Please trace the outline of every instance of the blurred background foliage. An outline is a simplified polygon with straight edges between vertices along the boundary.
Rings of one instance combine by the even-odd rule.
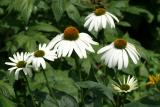
[[[37,49],[37,44],[42,43],[47,43],[55,36],[63,31],[65,27],[72,25],[77,27],[80,31],[89,33],[94,39],[96,41],[100,42],[100,45],[93,47],[97,50],[101,47],[110,43],[118,37],[123,37],[135,45],[142,56],[139,64],[135,65],[131,63],[128,68],[119,72],[119,76],[129,74],[134,75],[137,77],[139,84],[139,88],[135,91],[128,94],[124,107],[160,107],[160,88],[159,83],[149,86],[147,84],[149,75],[153,74],[155,75],[160,72],[160,4],[160,0],[87,0],[0,0],[0,72],[0,107],[32,107],[32,104],[30,100],[31,97],[28,93],[25,86],[26,82],[22,79],[15,81],[14,79],[14,75],[8,75],[7,67],[4,64],[12,54],[18,51],[27,51],[31,52]],[[70,58],[61,58],[52,63],[48,62],[46,72],[51,86],[52,86],[59,103],[61,107],[112,107],[115,99],[116,99],[116,95],[111,88],[111,80],[114,79],[114,70],[106,67],[100,60],[100,56],[96,54],[89,54],[87,59],[75,60],[74,55]],[[95,9],[95,2],[99,2],[101,4],[110,12],[118,17],[121,22],[116,24],[116,29],[107,28],[102,32],[97,33],[93,32],[88,32],[86,28],[83,27],[85,17]],[[41,72],[34,72],[34,76],[30,79],[31,88],[34,94],[35,100],[38,107],[56,107],[55,102],[48,93],[47,89],[45,86],[45,82]],[[84,105],[78,103],[82,100],[79,95],[80,89],[83,90],[83,95]],[[77,69],[82,72],[83,82],[79,82],[79,79]],[[105,36],[102,39],[101,34]]]

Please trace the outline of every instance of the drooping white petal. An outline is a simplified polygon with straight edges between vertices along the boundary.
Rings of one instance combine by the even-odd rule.
[[[127,68],[128,64],[128,56],[125,50],[123,48],[122,52],[123,50],[123,56],[124,68]]]
[[[89,26],[89,29],[87,30],[92,31],[93,30],[95,25],[95,21],[93,20],[92,20]]]
[[[127,48],[126,49],[127,51],[132,60],[135,64],[137,64],[137,60],[131,51]]]
[[[105,29],[106,28],[107,20],[106,22],[106,18],[103,14],[101,17],[101,23],[103,28]]]
[[[68,53],[68,57],[70,57],[73,51],[74,47],[73,43],[74,44],[73,40],[72,42],[69,42],[70,49]]]
[[[119,57],[118,62],[118,68],[119,70],[122,69],[123,65],[123,60],[122,56],[123,58],[122,54],[122,50],[120,50],[121,52],[120,51],[119,55],[118,59]]]
[[[104,47],[97,51],[99,52],[96,53],[100,54],[104,52],[109,50],[110,49],[114,47],[113,43],[111,43],[111,44]]]
[[[80,50],[82,55],[83,55],[84,58],[87,58],[87,56],[85,48],[83,45],[83,43],[79,40],[77,40],[75,41],[77,45]]]
[[[56,44],[60,41],[62,40],[63,34],[60,34],[58,35],[52,39],[49,43],[47,47],[50,49],[52,49],[55,45]]]
[[[15,72],[15,79],[18,80],[19,75],[19,71],[23,69],[22,68],[18,68]]]
[[[112,17],[118,22],[119,22],[118,18],[114,15],[108,12],[105,12]]]
[[[119,57],[118,59],[119,56],[117,56],[121,53],[120,50],[115,48],[114,51],[115,49],[114,54],[113,61],[112,62],[112,66],[115,67],[116,67],[117,64],[118,66],[118,61]]]
[[[74,41],[73,47],[75,51],[79,57],[79,58],[83,58],[83,57],[80,50]]]
[[[92,21],[95,17],[93,16],[91,17],[89,17],[84,24],[84,27],[87,27]]]

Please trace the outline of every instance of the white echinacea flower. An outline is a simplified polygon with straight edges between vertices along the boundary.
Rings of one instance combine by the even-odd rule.
[[[105,64],[108,65],[109,68],[113,68],[118,67],[119,70],[125,68],[129,67],[128,66],[129,60],[129,56],[136,65],[137,63],[137,62],[140,58],[139,59],[140,55],[137,51],[134,45],[128,42],[123,39],[118,39],[116,40],[109,45],[108,45],[104,47],[97,51],[99,52],[96,53],[101,54],[103,54],[101,58],[101,60],[104,60]]]
[[[137,79],[133,76],[132,78],[130,75],[126,78],[127,77],[123,77],[123,80],[120,80],[118,79],[119,82],[118,83],[114,81],[112,85],[113,89],[118,92],[122,92],[127,93],[132,91],[138,88],[138,84]]]
[[[32,74],[30,63],[31,63],[29,59],[30,55],[30,53],[24,52],[26,53],[20,52],[22,53],[17,52],[16,54],[13,54],[13,57],[9,57],[9,59],[13,62],[5,62],[6,66],[7,65],[13,66],[7,70],[11,71],[10,72],[10,73],[15,70],[15,79],[17,80],[19,76],[19,72],[21,71],[24,72],[25,75],[29,75],[31,78]]]
[[[46,45],[48,44],[42,44],[44,45],[39,44],[39,49],[37,51],[33,52],[30,58],[30,59],[32,62],[32,64],[35,69],[35,70],[39,70],[39,68],[41,65],[43,69],[46,69],[46,64],[45,59],[52,61],[54,61],[57,57],[57,56],[54,50],[52,50]]]
[[[91,31],[93,30],[97,32],[103,28],[103,29],[107,28],[105,27],[108,26],[112,28],[116,28],[115,27],[114,19],[115,20],[118,22],[119,22],[118,18],[112,14],[108,12],[103,8],[97,8],[94,12],[88,15],[85,19],[84,27],[88,27],[88,30]]]
[[[96,45],[98,45],[98,43],[92,40],[92,38],[86,33],[79,33],[78,29],[72,26],[71,27],[67,27],[64,31],[64,33],[58,34],[56,37],[52,39],[50,43],[48,44],[50,48],[54,48],[52,49],[56,50],[58,57],[67,57],[65,56],[70,57],[74,50],[75,52],[79,57],[80,58],[87,58],[87,55],[86,50],[87,50],[91,52],[95,52],[91,45],[91,44]]]

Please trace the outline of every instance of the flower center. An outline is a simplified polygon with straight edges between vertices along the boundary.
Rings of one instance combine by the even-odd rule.
[[[130,86],[126,84],[124,84],[120,86],[121,91],[122,90],[125,90],[126,91],[130,89]]]
[[[24,61],[20,61],[15,65],[19,68],[24,68],[26,66],[26,62]]]
[[[97,8],[94,12],[96,16],[99,16],[105,14],[106,10],[103,8]]]
[[[79,32],[77,28],[73,27],[67,27],[64,31],[64,39],[69,40],[74,40],[78,39],[79,35]]]
[[[127,43],[128,42],[122,39],[118,39],[114,41],[114,44],[115,48],[119,49],[123,49],[126,48]]]
[[[35,57],[43,57],[45,54],[46,53],[42,50],[37,50],[34,54]]]

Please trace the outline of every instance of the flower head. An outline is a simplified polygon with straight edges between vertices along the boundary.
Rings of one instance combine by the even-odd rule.
[[[118,79],[119,83],[118,83],[114,81],[114,83],[112,85],[113,89],[118,92],[122,92],[127,93],[132,91],[138,88],[138,86],[137,79],[133,76],[132,78],[130,75],[126,78],[127,77],[123,77],[123,81],[122,81]]]
[[[9,57],[9,59],[13,62],[5,62],[6,66],[7,65],[13,66],[7,70],[11,71],[10,72],[10,73],[15,70],[15,79],[18,79],[19,75],[19,72],[22,71],[23,71],[25,75],[33,76],[32,75],[31,66],[28,65],[31,63],[29,59],[30,57],[30,53],[24,52],[26,53],[20,52],[22,53],[17,52],[16,54],[13,54],[13,57]]]
[[[148,85],[154,85],[159,83],[160,81],[160,72],[159,74],[153,75],[149,75],[149,80],[147,84]]]
[[[98,43],[92,40],[92,38],[86,33],[79,33],[78,29],[74,27],[67,27],[64,31],[64,33],[60,34],[58,34],[55,38],[54,37],[48,45],[51,49],[52,47],[57,53],[59,58],[60,57],[67,57],[65,56],[70,57],[73,51],[75,51],[77,55],[81,58],[86,58],[87,56],[86,50],[91,51],[89,52],[94,52],[93,48],[92,48],[91,44],[98,45]]]
[[[94,12],[88,15],[85,19],[84,27],[88,27],[88,30],[91,31],[93,30],[97,32],[103,28],[104,29],[107,27],[105,26],[110,26],[111,28],[115,28],[115,24],[114,21],[115,19],[118,23],[119,22],[118,18],[112,14],[108,12],[103,8],[97,8]]]
[[[30,58],[30,59],[32,62],[33,67],[37,70],[38,70],[41,65],[43,69],[46,69],[46,64],[44,59],[51,60],[49,61],[54,61],[57,57],[54,50],[52,50],[46,45],[48,44],[42,44],[44,45],[39,44],[39,49],[37,51],[33,52]]]
[[[104,59],[106,66],[107,64],[109,68],[113,68],[118,67],[119,70],[123,68],[127,68],[128,66],[129,60],[129,56],[136,65],[137,63],[137,62],[139,59],[140,55],[137,51],[134,45],[122,39],[118,39],[116,40],[109,45],[106,46],[102,48],[98,51],[98,54],[103,54],[101,58],[103,61]]]

